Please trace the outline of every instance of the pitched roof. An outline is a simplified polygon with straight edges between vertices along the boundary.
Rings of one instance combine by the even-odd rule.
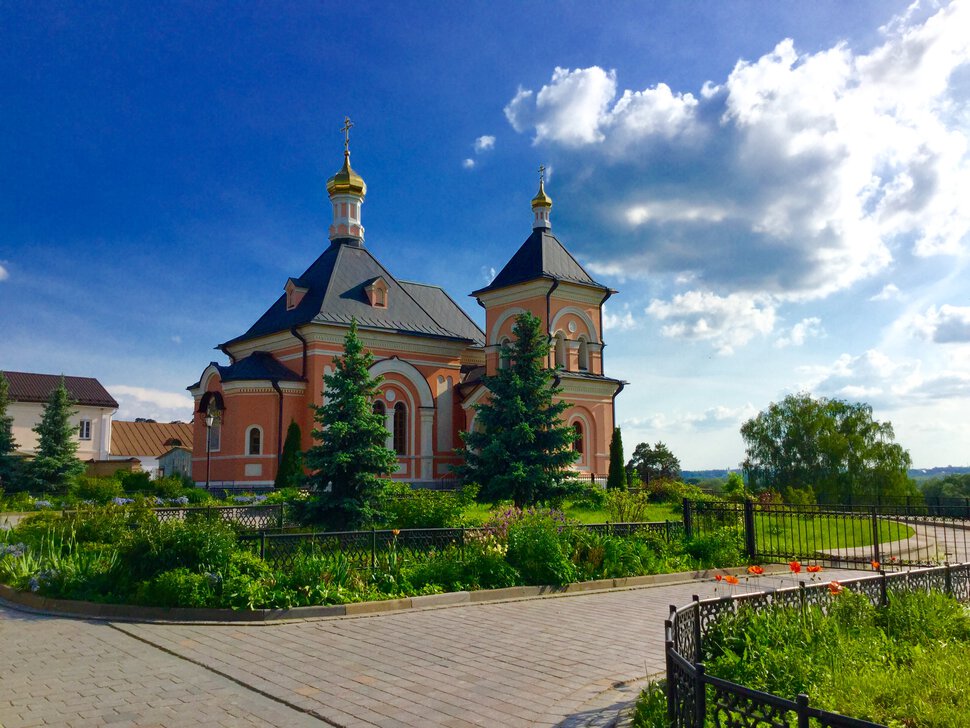
[[[488,286],[473,292],[473,296],[492,290],[540,278],[552,279],[576,283],[608,291],[608,287],[595,281],[582,267],[555,236],[546,229],[536,228],[509,261]]]
[[[231,344],[309,323],[349,325],[353,318],[363,327],[417,335],[476,341],[484,339],[484,334],[471,324],[475,331],[468,326],[467,317],[447,308],[438,294],[415,294],[414,287],[405,287],[392,276],[364,246],[338,240],[333,242],[315,262],[294,283],[308,290],[299,304],[291,310],[286,310],[286,295],[281,296],[246,333],[227,342]],[[387,308],[372,307],[364,289],[366,285],[381,276],[388,285]]]
[[[62,375],[56,375],[6,371],[2,372],[9,383],[9,396],[11,401],[24,402],[47,402],[51,392],[59,385]],[[87,377],[63,376],[65,386],[72,400],[78,405],[112,408],[117,409],[119,404],[96,379]]]
[[[303,381],[302,377],[288,368],[269,353],[262,351],[256,351],[250,355],[228,366],[216,364],[222,382],[247,380]]]
[[[477,346],[485,346],[484,333],[460,306],[440,287],[426,284],[407,281],[398,281],[402,286],[438,323],[448,330],[457,333],[462,337],[472,340]]]
[[[112,423],[110,451],[111,456],[151,456],[156,457],[172,449],[175,440],[187,447],[191,447],[193,442],[193,426],[189,423],[167,423],[116,421]]]

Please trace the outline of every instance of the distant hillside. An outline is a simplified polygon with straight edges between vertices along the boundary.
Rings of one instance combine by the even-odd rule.
[[[917,481],[946,476],[952,474],[970,474],[970,466],[959,467],[955,466],[942,466],[932,468],[912,469],[908,471],[909,477]],[[709,479],[725,479],[730,472],[741,472],[737,469],[713,469],[709,470],[682,470],[682,476],[684,480],[697,482]]]

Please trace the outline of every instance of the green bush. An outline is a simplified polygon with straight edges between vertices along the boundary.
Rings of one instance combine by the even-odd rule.
[[[605,507],[607,502],[607,491],[598,485],[589,483],[583,483],[576,495],[572,497],[571,504],[573,508],[588,510],[599,510]]]
[[[124,492],[121,482],[113,477],[109,478],[85,476],[79,476],[76,481],[76,486],[72,492],[77,498],[101,505],[106,504],[114,498],[123,496]]]
[[[642,522],[647,520],[646,515],[651,504],[648,494],[644,491],[620,490],[606,491],[605,498],[606,506],[610,521],[616,523],[627,523]]]
[[[567,552],[569,542],[568,525],[545,514],[527,514],[519,520],[510,524],[508,532],[508,548],[507,561],[518,570],[526,584],[543,585],[547,584],[560,585],[575,581],[576,569]]]
[[[119,478],[124,491],[128,493],[152,493],[153,491],[150,473],[143,471],[133,471],[127,472],[119,471]]]
[[[413,490],[408,483],[392,483],[385,488],[381,501],[381,509],[385,516],[386,526],[400,529],[457,527],[463,524],[463,513],[467,496],[462,496],[458,493],[421,489]]]
[[[199,518],[183,522],[175,521],[146,524],[133,535],[130,545],[125,549],[122,557],[125,565],[134,579],[147,579],[159,573],[183,567],[195,572],[211,571],[216,572],[224,570],[237,546],[236,535],[232,527],[217,519]]]
[[[698,568],[726,567],[744,564],[743,537],[740,529],[732,527],[725,527],[688,539],[685,543],[685,552],[697,561]]]
[[[219,600],[215,588],[219,581],[217,575],[197,573],[183,566],[157,574],[154,578],[139,585],[134,600],[141,604],[165,607],[209,607],[216,606]]]

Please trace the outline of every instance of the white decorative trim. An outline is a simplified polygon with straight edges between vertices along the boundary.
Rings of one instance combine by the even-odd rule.
[[[254,424],[247,427],[244,434],[244,446],[247,456],[251,457],[255,455],[262,455],[262,452],[265,448],[264,430],[259,424]],[[250,446],[250,432],[255,429],[259,431],[259,435],[260,453],[253,453],[249,452]]]
[[[596,328],[593,321],[585,311],[573,306],[565,306],[558,311],[553,318],[551,326],[551,331],[556,331],[560,321],[565,316],[571,314],[576,316],[582,320],[588,329],[588,334],[591,341],[595,339],[598,340]]]
[[[415,366],[407,361],[396,358],[381,359],[368,369],[372,377],[389,373],[395,373],[402,376],[413,384],[420,398],[420,406],[433,408],[435,404],[433,395],[430,386],[425,378]]]
[[[492,326],[489,332],[487,343],[494,345],[499,344],[498,337],[502,327],[507,320],[522,314],[529,313],[526,309],[519,307],[513,307],[505,311]]]

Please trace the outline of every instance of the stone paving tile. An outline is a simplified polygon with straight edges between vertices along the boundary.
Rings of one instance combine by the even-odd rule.
[[[636,696],[646,676],[663,671],[663,624],[670,604],[685,604],[693,595],[713,596],[714,582],[697,582],[547,599],[478,604],[428,610],[269,625],[175,625],[93,622],[33,616],[0,608],[0,725],[5,726],[188,726],[343,726],[347,728],[397,726],[498,726],[502,728],[603,726]],[[779,584],[779,579],[763,577],[759,585]],[[843,574],[828,571],[825,578],[843,578]]]

